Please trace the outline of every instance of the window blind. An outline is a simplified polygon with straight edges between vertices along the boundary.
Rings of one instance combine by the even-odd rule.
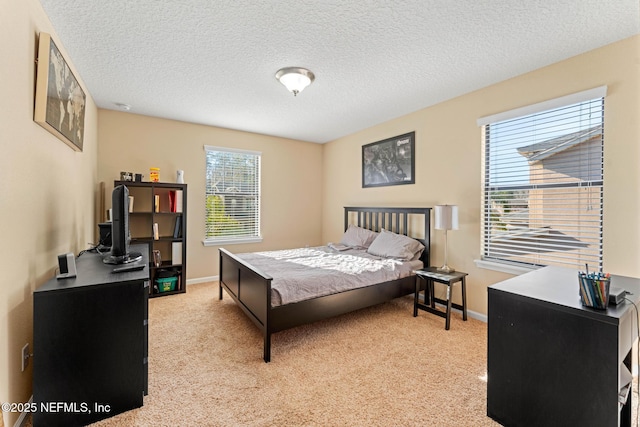
[[[586,263],[593,270],[602,269],[603,211],[604,96],[595,98],[516,117],[484,124],[484,188],[482,240],[483,259],[532,266],[557,265],[583,269]]]
[[[206,200],[205,243],[242,242],[260,238],[260,169],[261,153],[252,151],[205,146],[206,158]]]

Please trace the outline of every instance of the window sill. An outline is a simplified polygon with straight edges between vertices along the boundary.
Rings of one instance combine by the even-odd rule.
[[[519,275],[530,272],[536,270],[541,267],[529,267],[521,266],[494,261],[482,260],[474,260],[477,267],[480,268],[497,271],[501,272],[515,275]]]
[[[214,239],[216,240],[208,239],[204,239],[202,242],[204,246],[217,246],[233,244],[257,243],[258,243],[264,240],[260,237],[252,237],[250,238],[240,238],[232,239],[234,238],[224,239]]]

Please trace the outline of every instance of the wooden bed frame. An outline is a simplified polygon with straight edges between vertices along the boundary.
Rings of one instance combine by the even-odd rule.
[[[275,307],[271,307],[271,287],[272,277],[258,270],[225,249],[219,247],[219,300],[223,299],[223,288],[229,294],[246,314],[258,327],[264,335],[264,361],[269,363],[271,356],[271,335],[276,332],[354,311],[363,308],[389,301],[398,297],[410,294],[415,291],[415,276],[411,276],[395,280],[303,301]],[[429,266],[430,252],[430,208],[392,208],[344,207],[345,231],[350,223],[378,232],[383,228],[400,234],[408,235],[409,215],[422,215],[424,224],[424,239],[418,239],[425,247],[421,259],[425,266]]]

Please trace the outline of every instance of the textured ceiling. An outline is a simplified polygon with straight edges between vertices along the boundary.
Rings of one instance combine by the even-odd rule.
[[[348,2],[333,0],[40,0],[72,62],[99,108],[118,109],[117,103],[130,104],[134,113],[322,143],[613,42],[640,33],[638,0],[355,0]],[[303,66],[315,72],[316,81],[295,98],[273,77],[278,69],[288,66]]]

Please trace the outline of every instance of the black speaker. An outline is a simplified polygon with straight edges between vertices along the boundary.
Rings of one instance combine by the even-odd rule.
[[[58,255],[59,272],[56,277],[59,279],[69,278],[76,277],[76,271],[75,258],[73,253],[68,253],[66,254]]]

